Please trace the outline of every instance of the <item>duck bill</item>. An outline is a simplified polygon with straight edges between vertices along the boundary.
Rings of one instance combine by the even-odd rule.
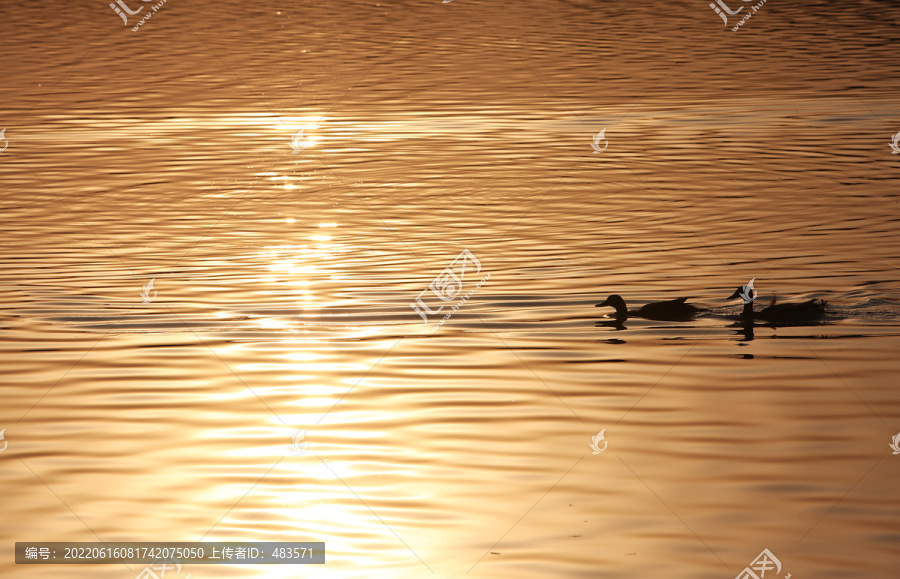
[[[604,300],[603,302],[595,305],[595,307],[603,307],[608,306],[608,300]]]
[[[726,300],[730,300],[738,298],[742,296],[742,288],[738,288],[732,295],[727,298],[726,299]]]

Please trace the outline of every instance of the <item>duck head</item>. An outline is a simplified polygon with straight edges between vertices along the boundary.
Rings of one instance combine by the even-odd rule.
[[[616,311],[616,317],[619,319],[624,319],[628,317],[627,307],[623,298],[620,295],[614,294],[610,296],[605,300],[594,307],[613,307]]]

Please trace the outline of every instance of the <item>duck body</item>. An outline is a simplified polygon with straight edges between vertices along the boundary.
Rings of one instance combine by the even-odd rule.
[[[799,323],[813,321],[822,317],[825,313],[826,301],[819,299],[812,299],[805,302],[772,305],[759,311],[753,311],[752,303],[745,305],[741,314],[742,318],[751,320],[756,319],[776,323]]]
[[[649,303],[636,310],[628,310],[623,298],[616,293],[594,307],[613,307],[616,311],[616,319],[622,321],[630,317],[638,317],[648,319],[667,321],[683,321],[688,320],[703,309],[685,302],[690,298],[684,297],[673,300]]]
[[[814,321],[822,317],[825,313],[826,301],[819,299],[812,299],[804,302],[777,304],[774,295],[769,306],[759,311],[754,311],[753,304],[756,297],[756,293],[753,287],[753,279],[749,284],[739,287],[728,299],[742,298],[744,302],[741,318],[747,321],[757,319],[773,323],[801,323]]]

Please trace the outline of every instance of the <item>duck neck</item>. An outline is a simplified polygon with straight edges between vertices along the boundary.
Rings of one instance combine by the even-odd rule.
[[[623,322],[628,319],[628,311],[626,305],[623,303],[614,306],[616,311],[616,315],[615,317],[617,321]]]
[[[741,314],[742,317],[752,319],[754,316],[753,305],[752,301],[744,304]]]

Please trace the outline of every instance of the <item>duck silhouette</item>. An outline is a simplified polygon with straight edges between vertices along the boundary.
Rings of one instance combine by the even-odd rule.
[[[812,299],[805,302],[776,304],[776,299],[774,295],[769,306],[759,311],[754,311],[753,304],[757,294],[753,286],[755,278],[747,284],[739,287],[728,299],[742,298],[744,306],[740,315],[743,320],[750,321],[757,319],[769,322],[779,323],[800,323],[813,321],[822,317],[825,313],[826,301],[819,299]]]
[[[674,300],[648,303],[636,310],[629,311],[623,298],[616,293],[594,307],[613,307],[616,311],[615,317],[617,321],[622,322],[630,317],[638,317],[647,319],[667,321],[685,321],[690,319],[697,313],[704,310],[686,302],[690,298],[682,297]]]

